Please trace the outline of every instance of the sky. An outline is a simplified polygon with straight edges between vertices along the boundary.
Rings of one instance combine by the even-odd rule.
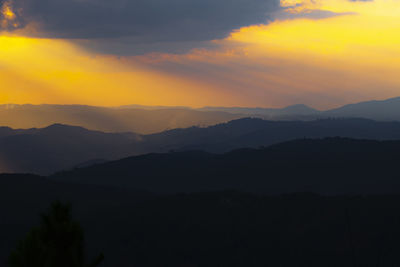
[[[361,1],[337,0],[84,0],[0,0],[0,103],[30,104],[76,104],[114,106],[134,104],[201,107],[214,106],[280,107],[301,103],[320,109],[327,109],[355,102],[400,96],[400,81],[398,72],[400,65],[400,0],[379,0]]]

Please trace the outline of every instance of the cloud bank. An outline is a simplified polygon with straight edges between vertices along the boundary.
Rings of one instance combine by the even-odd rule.
[[[170,41],[205,41],[223,38],[234,29],[245,26],[263,23],[268,20],[268,15],[280,8],[279,0],[111,0],[14,0],[12,4],[19,17],[19,27],[23,27],[28,23],[34,22],[37,27],[36,32],[29,33],[35,36],[50,38],[79,39],[89,39],[130,38],[131,41],[148,43]],[[4,0],[0,0],[0,4],[6,2]]]

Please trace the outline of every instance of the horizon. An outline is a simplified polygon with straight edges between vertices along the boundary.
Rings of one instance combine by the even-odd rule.
[[[66,107],[71,106],[93,107],[104,108],[116,109],[121,108],[127,108],[138,109],[145,108],[164,109],[162,108],[171,109],[182,109],[199,110],[207,108],[211,108],[242,109],[283,109],[291,107],[302,106],[321,112],[333,110],[339,108],[350,105],[373,102],[383,102],[396,99],[400,99],[400,95],[387,98],[379,99],[371,99],[363,101],[355,102],[350,102],[342,105],[338,105],[328,109],[322,109],[316,108],[310,105],[302,103],[298,103],[285,106],[275,106],[277,107],[269,106],[213,106],[193,106],[155,105],[128,104],[117,106],[102,106],[98,105],[78,104],[68,104],[46,103],[33,104],[31,103],[23,103],[19,104],[13,103],[8,103],[0,104],[0,106],[11,106],[9,109],[15,108],[12,106],[62,106]]]

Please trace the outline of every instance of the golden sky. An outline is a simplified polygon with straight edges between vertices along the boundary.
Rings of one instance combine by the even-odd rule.
[[[276,14],[273,22],[237,29],[224,39],[211,41],[212,46],[194,49],[184,54],[152,53],[138,56],[108,55],[82,48],[75,40],[25,37],[33,27],[29,25],[24,29],[0,34],[0,103],[27,103],[82,104],[112,106],[130,104],[158,105],[213,106],[253,106],[276,107],[301,103],[322,109],[326,109],[348,103],[373,99],[383,99],[400,95],[400,0],[357,1],[337,0],[285,0],[280,4],[288,8]],[[11,2],[5,2],[1,8],[1,26],[6,28],[17,23]]]

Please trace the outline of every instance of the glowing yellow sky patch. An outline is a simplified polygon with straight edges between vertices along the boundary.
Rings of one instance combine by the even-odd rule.
[[[255,65],[266,60],[276,60],[284,65],[289,61],[298,68],[315,67],[314,73],[322,73],[322,70],[332,70],[332,78],[325,77],[327,83],[337,83],[338,72],[344,73],[350,77],[342,85],[338,82],[337,87],[347,87],[349,82],[354,84],[354,88],[360,91],[359,95],[365,94],[364,100],[381,95],[381,98],[400,95],[400,81],[399,77],[400,63],[400,0],[379,0],[364,2],[357,2],[341,0],[324,0],[318,2],[318,9],[344,14],[318,20],[303,18],[288,20],[276,21],[268,25],[246,27],[232,33],[230,37],[224,41],[228,44],[236,44],[246,51],[246,58],[253,61]],[[357,88],[356,84],[362,84],[361,78],[366,82],[363,88]],[[321,93],[332,88],[319,87]],[[373,83],[376,87],[372,90],[368,83]],[[294,78],[287,74],[286,78]],[[316,81],[314,85],[321,85]],[[349,102],[353,101],[349,95]],[[309,87],[314,87],[312,82]],[[317,76],[312,79],[318,80]],[[344,92],[343,98],[347,97]],[[310,7],[306,1],[306,6]],[[282,77],[286,77],[283,72]]]
[[[381,54],[385,54],[388,48],[395,53],[400,52],[400,35],[398,33],[400,29],[400,1],[392,1],[378,0],[361,4],[347,1],[334,0],[343,8],[336,8],[333,12],[354,12],[354,14],[344,15],[319,20],[305,19],[300,19],[281,21],[277,21],[269,25],[263,26],[254,26],[240,29],[232,34],[227,40],[251,45],[256,44],[264,47],[266,51],[270,48],[275,48],[275,50],[292,51],[301,54],[305,53],[322,54],[332,54],[336,56],[342,53],[356,53],[360,54],[366,50],[374,48]],[[363,56],[367,58],[371,55],[364,53]],[[395,16],[388,16],[388,14],[398,14]],[[387,12],[380,10],[384,7]],[[387,14],[382,17],[382,13]],[[344,8],[347,6],[352,9]],[[357,50],[362,48],[364,51]]]
[[[344,71],[350,74],[356,72],[370,78],[374,76],[385,83],[390,83],[392,88],[397,88],[397,92],[391,91],[393,95],[400,94],[400,81],[397,76],[400,65],[400,12],[397,12],[397,16],[381,16],[386,13],[382,10],[386,10],[388,14],[394,15],[393,10],[399,10],[400,1],[393,1],[377,0],[373,2],[361,2],[335,1],[340,8],[332,9],[336,12],[353,12],[357,14],[345,15],[318,20],[302,19],[278,21],[266,26],[255,26],[241,29],[231,35],[228,41],[241,43],[247,47],[253,57],[260,57],[265,56],[301,62],[305,65],[314,65],[318,67]],[[321,6],[325,8],[334,6],[332,1],[327,1],[327,6]]]
[[[174,105],[186,102],[190,105],[195,105],[200,101],[206,102],[206,100],[218,95],[218,91],[213,91],[213,87],[205,82],[194,84],[182,77],[176,77],[172,75],[166,75],[131,62],[127,64],[117,58],[90,54],[85,52],[68,42],[60,40],[38,39],[10,36],[0,36],[0,103],[32,103],[85,104],[110,106],[136,103],[140,104],[155,105],[163,104]]]

